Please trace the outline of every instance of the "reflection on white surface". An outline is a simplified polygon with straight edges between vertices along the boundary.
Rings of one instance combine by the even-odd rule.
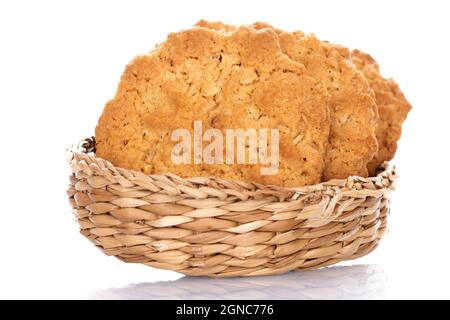
[[[317,270],[291,272],[283,275],[255,277],[218,279],[201,277],[184,277],[174,281],[164,281],[134,284],[121,288],[114,288],[98,291],[88,298],[95,299],[217,299],[330,299],[385,299],[385,291],[386,277],[381,267],[377,265],[355,265],[353,266],[342,266],[325,268]]]

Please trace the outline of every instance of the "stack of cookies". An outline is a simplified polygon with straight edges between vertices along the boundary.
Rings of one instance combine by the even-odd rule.
[[[233,26],[215,22],[200,21],[193,28],[169,35],[166,41],[147,54],[139,56],[128,65],[122,76],[115,96],[106,105],[96,128],[96,154],[119,167],[140,171],[147,174],[171,172],[182,177],[210,176],[290,187],[309,185],[332,179],[339,179],[354,175],[366,177],[375,175],[380,165],[394,157],[401,132],[401,126],[411,108],[395,81],[381,77],[377,62],[369,55],[357,50],[350,52],[347,48],[320,40],[313,35],[300,32],[286,32],[264,23],[242,26]],[[213,163],[195,160],[195,149],[205,150],[212,139],[204,139],[189,149],[189,163],[173,162],[176,143],[173,134],[179,128],[194,131],[194,122],[202,124],[202,132],[212,129],[225,135],[228,129],[258,130],[277,129],[279,154],[276,173],[262,174],[263,163],[256,161],[220,161]],[[225,152],[215,159],[228,159]],[[248,149],[252,147],[247,141],[244,147]]]

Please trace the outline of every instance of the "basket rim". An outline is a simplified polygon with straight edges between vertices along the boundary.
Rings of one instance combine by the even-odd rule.
[[[213,183],[216,189],[221,189],[230,188],[253,190],[258,189],[267,191],[267,195],[275,195],[281,199],[292,198],[294,199],[300,195],[317,191],[323,191],[335,187],[339,189],[352,189],[355,183],[363,184],[373,183],[379,189],[394,189],[398,178],[395,166],[386,160],[379,168],[376,176],[366,177],[353,175],[343,179],[333,179],[310,185],[295,187],[287,187],[276,185],[265,185],[256,182],[222,178],[213,176],[191,177],[181,177],[170,172],[157,174],[146,174],[140,171],[128,169],[116,166],[109,161],[99,156],[95,153],[95,136],[83,138],[78,144],[72,146],[66,150],[66,155],[67,161],[71,166],[73,162],[82,162],[86,160],[86,156],[91,161],[101,165],[101,170],[108,169],[114,173],[126,178],[143,176],[158,180],[170,181],[189,186],[197,184],[206,185]]]

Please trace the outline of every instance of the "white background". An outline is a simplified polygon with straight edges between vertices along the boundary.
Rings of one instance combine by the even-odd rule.
[[[201,18],[239,24],[263,20],[283,29],[317,33],[320,38],[370,52],[381,63],[383,73],[396,79],[414,107],[405,124],[395,163],[401,178],[393,197],[389,232],[377,250],[368,256],[346,264],[361,264],[365,266],[318,271],[302,275],[291,275],[250,281],[239,279],[227,282],[242,289],[235,291],[235,298],[256,298],[262,286],[279,286],[292,299],[305,296],[320,298],[334,297],[334,291],[350,298],[360,290],[368,292],[368,297],[405,298],[450,298],[449,248],[450,218],[449,171],[450,85],[449,49],[450,11],[446,1],[307,1],[226,1],[28,1],[1,1],[0,6],[0,127],[1,135],[0,184],[0,298],[73,298],[96,297],[149,297],[148,292],[161,296],[174,297],[188,285],[195,294],[215,298],[227,297],[225,293],[208,289],[213,282],[189,278],[169,283],[153,282],[179,279],[179,274],[126,263],[105,256],[79,234],[65,194],[69,173],[64,154],[65,149],[84,136],[92,134],[105,102],[112,97],[125,64],[138,54],[149,51],[170,32],[189,27]],[[310,292],[304,292],[307,282]]]

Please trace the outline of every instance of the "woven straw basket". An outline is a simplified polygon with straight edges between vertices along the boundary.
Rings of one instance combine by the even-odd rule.
[[[282,273],[296,269],[313,269],[360,257],[372,251],[385,233],[389,206],[389,195],[396,178],[394,168],[387,164],[383,165],[376,177],[365,178],[353,176],[342,180],[332,180],[314,185],[296,188],[287,188],[213,178],[181,178],[172,174],[150,175],[117,167],[95,155],[95,139],[86,139],[68,151],[68,158],[72,171],[68,193],[69,199],[83,235],[106,254],[115,256],[125,262],[142,263],[154,267],[173,270],[187,275],[220,277],[269,275]]]

